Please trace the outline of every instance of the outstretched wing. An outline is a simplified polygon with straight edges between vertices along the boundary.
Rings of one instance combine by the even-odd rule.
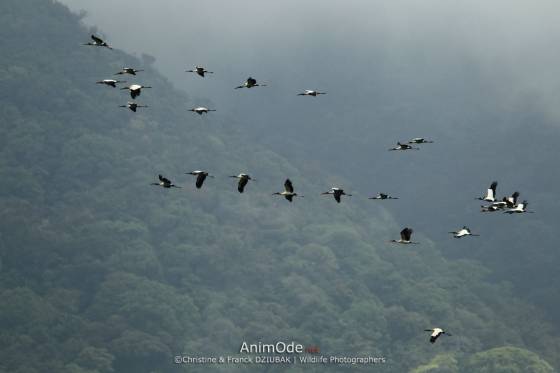
[[[247,83],[250,85],[255,85],[257,83],[256,79],[255,79],[251,77],[250,76],[247,80]]]
[[[338,204],[339,203],[341,202],[341,193],[337,191],[334,193],[334,197]]]
[[[497,181],[493,181],[491,185],[489,190],[491,190],[493,194],[492,193],[492,198],[496,198],[496,193],[497,185],[498,185]]]
[[[248,182],[248,178],[244,177],[243,177],[239,179],[238,185],[238,189],[239,193],[243,193],[244,191],[244,189]]]
[[[171,181],[170,180],[166,178],[161,175],[159,175],[159,180],[164,183],[167,184],[171,184]]]
[[[404,228],[400,233],[402,239],[408,241],[410,241],[413,230],[409,228]]]
[[[290,202],[292,202],[293,198],[293,195],[285,195],[285,198]]]
[[[196,180],[196,188],[200,189],[202,186],[207,175],[203,173],[199,173]]]
[[[290,179],[286,179],[285,184],[284,182],[285,191],[286,191],[290,193],[294,193],[292,192],[294,191],[292,183]]]
[[[520,194],[520,193],[516,191],[516,192],[513,193],[511,197],[511,201],[513,204],[514,206],[517,202],[517,200]]]
[[[103,44],[104,41],[100,38],[92,34],[91,37],[94,42],[98,44]]]

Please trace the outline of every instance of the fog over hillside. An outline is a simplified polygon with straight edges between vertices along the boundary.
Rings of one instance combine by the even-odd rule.
[[[556,1],[542,0],[537,4],[519,0],[477,1],[365,1],[354,0],[349,2],[291,1],[276,3],[257,1],[208,1],[201,3],[177,0],[154,1],[64,0],[73,10],[87,10],[86,22],[100,27],[115,44],[128,52],[147,53],[156,56],[160,69],[179,86],[222,101],[221,105],[237,106],[239,102],[233,101],[226,83],[235,84],[247,74],[253,74],[274,84],[276,88],[270,93],[276,102],[288,92],[299,89],[298,85],[323,87],[338,95],[333,99],[344,108],[360,110],[361,103],[368,102],[372,93],[378,93],[373,97],[383,97],[386,93],[377,91],[379,75],[390,74],[396,93],[406,98],[420,84],[435,84],[451,77],[464,78],[469,73],[483,76],[487,88],[495,89],[500,105],[519,104],[519,100],[531,99],[556,120],[559,114],[556,103],[559,97],[557,88],[560,53],[555,46],[560,40],[560,28],[556,16],[560,10],[560,6]],[[207,65],[221,74],[202,82],[182,73],[185,67],[198,63]],[[460,96],[468,87],[457,85],[454,91]],[[351,89],[368,95],[361,98],[352,96]]]
[[[64,0],[74,11],[86,10],[85,23],[99,27],[114,45],[132,53],[155,55],[157,68],[195,101],[213,104],[225,118],[232,119],[252,140],[280,152],[312,176],[318,167],[332,176],[324,184],[337,182],[365,195],[381,191],[409,197],[407,204],[389,208],[400,223],[413,225],[437,241],[445,239],[450,226],[466,224],[484,233],[483,243],[467,243],[461,253],[451,250],[450,255],[463,255],[492,263],[496,273],[507,272],[493,247],[516,251],[520,267],[533,260],[530,256],[545,256],[544,263],[560,263],[551,236],[560,204],[554,196],[560,179],[557,165],[560,91],[560,25],[556,20],[560,5],[554,1],[531,3],[524,1],[390,1],[310,2],[210,1],[196,4],[188,1],[96,1]],[[531,218],[541,225],[514,227],[503,217],[478,215],[479,203],[472,201],[495,179],[499,181],[500,196],[519,190],[539,214]],[[396,142],[419,135],[437,140],[417,154],[391,154],[385,151]],[[270,85],[266,89],[238,94],[231,89],[250,75]],[[217,73],[202,80],[183,71],[199,63]],[[318,89],[329,93],[317,100],[295,97],[302,89]],[[506,279],[514,281],[526,292],[518,275],[508,272]],[[538,271],[546,284],[552,274],[542,268]],[[508,243],[512,229],[522,237]],[[537,245],[540,249],[527,250],[526,245]],[[542,237],[537,244],[531,237]]]

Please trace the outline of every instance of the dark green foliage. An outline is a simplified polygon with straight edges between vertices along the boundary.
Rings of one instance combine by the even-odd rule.
[[[488,270],[475,261],[445,259],[425,235],[418,247],[394,247],[384,243],[400,229],[383,208],[336,203],[312,194],[325,187],[325,175],[309,178],[282,156],[250,142],[241,122],[217,116],[200,119],[185,111],[192,102],[149,66],[153,61],[148,55],[139,60],[120,51],[81,46],[90,34],[64,6],[46,0],[5,0],[0,3],[0,169],[2,184],[0,195],[0,372],[128,373],[173,371],[173,355],[235,354],[242,342],[295,340],[307,345],[319,345],[323,354],[385,356],[389,362],[377,370],[401,373],[428,363],[439,365],[443,355],[449,368],[489,366],[505,360],[488,349],[508,345],[531,349],[557,366],[559,339],[537,310],[516,298],[508,284],[491,284]],[[130,99],[124,92],[93,84],[128,65],[148,70],[132,80],[154,86],[138,99],[151,106],[135,114],[117,107]],[[306,198],[292,203],[271,196],[288,175]],[[257,177],[242,196],[236,191],[235,183],[223,176],[246,170]],[[203,190],[195,190],[193,177],[183,174],[200,167],[220,176],[207,180]],[[443,326],[455,334],[430,346],[424,328]],[[169,191],[150,186],[160,172],[184,188]],[[531,355],[525,358],[543,366],[534,372],[552,371],[541,358]],[[330,371],[371,371],[368,367],[330,367]],[[319,372],[325,367],[294,367],[288,371]],[[231,371],[263,371],[257,367],[229,367]],[[212,369],[206,366],[188,369],[195,372]],[[284,371],[272,365],[268,371]]]

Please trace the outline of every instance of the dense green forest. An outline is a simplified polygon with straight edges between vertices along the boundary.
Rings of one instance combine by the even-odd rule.
[[[0,373],[108,373],[234,371],[263,372],[263,366],[178,366],[173,363],[174,355],[236,354],[242,342],[289,340],[320,347],[323,355],[385,356],[386,364],[372,366],[266,366],[266,372],[378,371],[383,372],[470,372],[548,373],[560,366],[558,329],[543,310],[517,294],[511,281],[496,281],[495,271],[477,260],[442,254],[446,247],[457,242],[435,243],[426,232],[417,232],[421,245],[400,248],[386,244],[402,227],[388,208],[354,199],[340,205],[317,194],[333,182],[344,183],[346,175],[335,176],[293,154],[289,156],[256,141],[249,125],[224,113],[200,117],[186,110],[206,99],[192,100],[196,93],[179,91],[155,69],[151,55],[132,56],[122,51],[82,46],[93,32],[64,6],[49,0],[5,0],[0,3],[0,171],[2,179],[0,199]],[[125,65],[147,70],[131,80],[152,86],[137,99],[150,107],[135,113],[118,107],[130,99],[126,92],[94,84],[120,70]],[[270,194],[281,189],[286,176],[305,197],[291,203]],[[196,169],[209,169],[217,178],[208,179],[202,191],[195,189],[192,176],[183,174]],[[236,193],[235,181],[226,176],[245,171],[256,177],[243,194]],[[439,326],[454,334],[430,345],[425,329]],[[162,173],[184,188],[167,190],[149,185]]]

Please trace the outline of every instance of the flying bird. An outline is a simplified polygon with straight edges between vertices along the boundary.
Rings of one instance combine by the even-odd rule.
[[[177,186],[174,184],[168,179],[164,177],[160,174],[159,176],[158,174],[159,182],[157,183],[153,183],[150,185],[160,186],[164,188],[182,188],[179,186]]]
[[[195,73],[202,77],[205,77],[205,74],[213,74],[213,72],[206,70],[204,67],[200,66],[195,66],[194,70],[186,70],[186,72],[190,72]]]
[[[324,95],[327,93],[325,92],[321,92],[313,90],[306,90],[302,93],[299,93],[298,96],[311,96],[315,97],[318,95]]]
[[[140,105],[134,102],[128,102],[126,105],[122,105],[118,107],[127,108],[131,110],[131,111],[136,112],[137,110],[137,108],[142,108],[149,107],[146,105]]]
[[[430,339],[430,343],[435,343],[438,338],[442,335],[444,334],[448,336],[450,336],[452,335],[440,328],[434,328],[432,329],[425,329],[425,331],[430,332],[431,332]]]
[[[387,194],[383,193],[378,193],[377,195],[373,197],[369,197],[368,199],[378,200],[395,199],[400,199],[397,197],[393,197]]]
[[[353,196],[350,194],[346,194],[343,189],[335,187],[334,187],[330,190],[321,194],[324,195],[328,195],[332,194],[337,203],[340,203],[341,201],[341,196],[345,195],[346,196]]]
[[[397,142],[397,146],[393,148],[390,148],[389,151],[393,151],[398,150],[402,151],[407,150],[420,150],[420,148],[416,148],[411,146],[412,145],[404,144],[400,143],[402,142]]]
[[[481,206],[481,211],[484,212],[492,212],[505,209],[506,208],[514,208],[517,204],[517,200],[520,194],[519,192],[514,192],[511,196],[507,197],[503,197],[501,201],[497,201],[492,203],[492,204],[485,206]]]
[[[418,242],[413,242],[412,243],[411,238],[413,231],[413,229],[406,227],[400,232],[401,239],[397,240],[391,240],[390,242],[394,243],[405,244],[418,244]]]
[[[493,212],[498,211],[503,209],[503,207],[497,206],[493,204],[489,205],[486,206],[482,205],[481,206],[481,212]]]
[[[535,212],[526,210],[528,203],[525,199],[523,202],[518,204],[513,208],[507,209],[509,210],[504,211],[504,213],[512,214],[529,213],[533,213]]]
[[[490,186],[487,190],[486,196],[477,198],[479,200],[490,202],[496,202],[496,190],[498,183],[497,181],[493,181]]]
[[[255,78],[249,77],[242,85],[235,87],[235,89],[246,88],[250,88],[260,86],[266,86],[266,84],[258,84]]]
[[[108,45],[105,41],[98,37],[92,34],[91,36],[92,42],[89,42],[82,45],[85,45],[90,46],[105,47],[109,49],[114,49]]]
[[[520,193],[516,191],[511,196],[502,198],[504,203],[505,201],[506,207],[512,208],[516,206],[518,197],[519,197]]]
[[[409,144],[420,144],[429,143],[433,143],[433,141],[427,140],[423,138],[419,137],[415,138],[414,138],[409,141]]]
[[[121,71],[115,74],[116,75],[124,75],[122,74],[136,75],[137,72],[141,72],[145,70],[131,68],[129,67],[124,67]]]
[[[203,171],[197,170],[187,173],[185,173],[198,177],[196,178],[196,182],[195,184],[197,189],[200,189],[203,185],[204,182],[207,177],[209,177],[213,178],[214,176],[208,174],[210,173]]]
[[[132,84],[134,85],[129,85],[131,86],[121,88],[121,90],[129,90],[132,98],[133,99],[141,95],[141,90],[144,89],[152,88],[153,87],[140,85],[136,84]]]
[[[467,236],[480,236],[477,234],[473,234],[469,228],[465,226],[462,226],[464,227],[456,231],[448,232],[452,234],[453,234],[455,238],[461,238]]]
[[[292,183],[290,179],[286,179],[284,185],[284,191],[280,192],[273,193],[273,195],[279,195],[284,196],[287,201],[292,202],[294,196],[295,197],[305,197],[294,192],[294,189]]]
[[[211,109],[209,109],[205,107],[195,107],[197,108],[190,109],[188,110],[194,112],[200,115],[205,114],[203,113],[214,112],[217,110]]]
[[[105,80],[97,81],[96,84],[102,84],[116,88],[116,85],[119,83],[126,83],[126,81],[122,81],[111,79],[103,79]]]
[[[238,191],[239,193],[243,193],[244,191],[244,189],[247,184],[249,180],[254,180],[247,174],[242,173],[238,175],[233,175],[229,177],[231,178],[235,178],[239,179],[238,182]]]

